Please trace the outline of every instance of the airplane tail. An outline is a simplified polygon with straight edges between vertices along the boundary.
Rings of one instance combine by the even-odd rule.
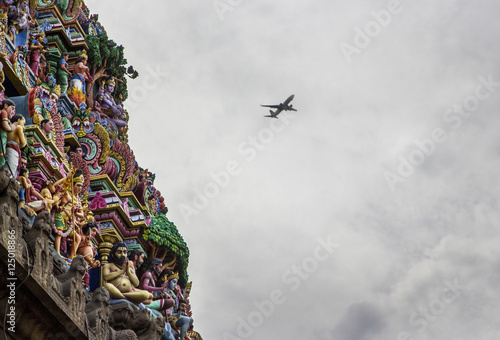
[[[269,117],[278,119],[277,118],[276,112],[277,110],[273,112],[274,111],[270,110],[269,111],[271,115],[263,116],[265,117]]]

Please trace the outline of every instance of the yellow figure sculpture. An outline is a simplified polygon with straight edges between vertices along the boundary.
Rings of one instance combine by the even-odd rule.
[[[55,186],[52,180],[46,180],[42,185],[42,189],[40,193],[47,203],[47,211],[51,212],[52,208],[56,205],[60,197],[55,195],[56,191]]]
[[[21,153],[21,149],[25,147],[27,143],[24,133],[25,118],[21,114],[16,114],[10,119],[11,125],[11,130],[7,134],[7,142],[5,156],[6,160],[9,170],[14,178],[17,178],[20,163]]]
[[[72,242],[69,257],[71,260],[75,255],[76,251],[81,241],[79,222],[80,221],[85,219],[79,195],[82,191],[84,179],[82,171],[79,169],[75,171],[74,176],[68,176],[64,185],[64,191],[60,194],[56,195],[60,197],[57,203],[58,211],[55,215],[55,249],[60,255],[60,246],[62,237],[68,237],[68,242]]]
[[[133,262],[128,260],[127,255],[127,248],[125,242],[116,242],[111,249],[109,259],[109,263],[105,264],[102,269],[102,277],[105,282],[103,285],[109,292],[112,299],[125,299],[137,305],[141,303],[150,304],[153,297],[151,293],[145,290],[134,288],[140,284],[136,274]]]

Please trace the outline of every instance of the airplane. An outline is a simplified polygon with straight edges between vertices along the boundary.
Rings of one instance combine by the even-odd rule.
[[[293,105],[287,105],[293,100],[294,96],[292,93],[283,103],[281,103],[278,105],[262,105],[261,103],[261,107],[268,107],[276,109],[274,112],[270,109],[270,115],[263,116],[266,117],[277,118],[278,115],[283,111],[298,111],[291,106]]]

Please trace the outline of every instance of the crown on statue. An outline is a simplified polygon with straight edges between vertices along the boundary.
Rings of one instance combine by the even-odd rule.
[[[107,85],[111,84],[115,85],[115,80],[113,78],[109,79],[106,83]]]
[[[82,183],[84,182],[84,178],[83,174],[79,176],[73,178],[73,183],[75,184]]]
[[[177,273],[174,273],[168,276],[167,277],[168,280],[176,279],[177,278],[178,280],[179,276]]]
[[[61,90],[60,85],[58,85],[53,89],[52,94],[56,94],[59,98],[61,94]]]

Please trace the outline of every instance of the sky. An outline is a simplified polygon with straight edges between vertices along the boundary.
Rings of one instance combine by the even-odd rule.
[[[130,114],[129,142],[140,165],[157,174],[155,185],[161,192],[169,209],[168,218],[175,223],[191,250],[189,274],[194,286],[190,298],[196,329],[207,339],[310,339],[315,340],[500,339],[500,327],[495,317],[500,313],[498,282],[500,278],[499,182],[500,150],[499,119],[500,76],[498,64],[500,23],[497,19],[500,3],[492,0],[473,2],[462,0],[432,1],[257,0],[185,1],[85,1],[114,41],[125,46],[125,56],[141,76],[129,83],[130,98],[124,103]],[[276,119],[262,117],[269,112],[259,104],[279,104],[293,93],[296,112],[284,112]]]

